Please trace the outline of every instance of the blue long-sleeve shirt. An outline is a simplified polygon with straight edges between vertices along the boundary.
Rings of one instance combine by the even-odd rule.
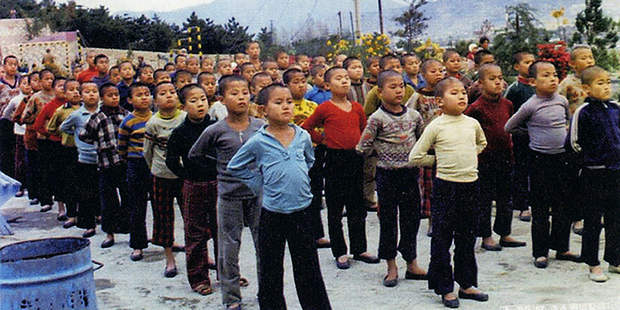
[[[61,131],[75,136],[75,141],[78,151],[78,162],[86,164],[98,164],[97,151],[93,144],[82,141],[78,136],[84,131],[85,125],[89,122],[90,118],[93,113],[90,112],[83,106],[71,113],[69,117],[62,123],[59,129]]]
[[[332,98],[332,94],[331,91],[320,88],[315,85],[309,90],[307,92],[304,97],[304,98],[317,103],[318,104],[320,104]]]
[[[620,108],[617,103],[609,101],[602,101],[589,97],[585,99],[585,103],[576,110],[571,121],[571,127],[566,142],[566,147],[571,150],[582,153],[585,165],[590,168],[607,168],[613,170],[620,170]]]
[[[308,173],[314,162],[314,155],[310,135],[298,125],[289,124],[295,131],[294,139],[286,148],[271,134],[266,129],[267,125],[263,126],[247,143],[242,146],[228,164],[228,169],[231,174],[245,182],[257,195],[263,190],[263,207],[269,211],[287,214],[302,210],[309,206],[313,196],[310,190],[310,181]],[[248,169],[252,164],[256,164],[257,169]]]

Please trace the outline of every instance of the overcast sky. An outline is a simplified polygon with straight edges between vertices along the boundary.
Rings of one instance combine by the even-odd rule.
[[[172,11],[180,8],[194,6],[215,1],[213,0],[184,0],[180,1],[160,0],[130,0],[132,1],[124,0],[76,0],[76,3],[85,7],[96,8],[102,5],[108,8],[112,14],[121,11]],[[69,2],[66,0],[58,0],[57,3]]]

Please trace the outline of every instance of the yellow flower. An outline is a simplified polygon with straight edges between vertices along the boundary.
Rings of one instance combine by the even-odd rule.
[[[329,39],[326,43],[327,46],[331,46],[332,44],[332,43]]]
[[[370,46],[367,50],[368,53],[373,53],[374,49],[371,47]]]

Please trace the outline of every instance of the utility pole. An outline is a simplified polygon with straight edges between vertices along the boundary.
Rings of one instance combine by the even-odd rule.
[[[339,24],[339,35],[341,39],[342,37],[342,16],[341,11],[338,12]]]
[[[382,4],[381,0],[378,0],[378,7],[379,15],[380,29],[380,33],[384,35],[383,13],[382,15]]]
[[[353,16],[351,11],[349,11],[350,15],[351,32],[351,35],[353,38],[355,42],[355,34],[353,22]]]
[[[360,0],[354,0],[355,12],[355,27],[354,38],[357,39],[361,39],[361,32],[362,34],[361,25],[361,15]]]

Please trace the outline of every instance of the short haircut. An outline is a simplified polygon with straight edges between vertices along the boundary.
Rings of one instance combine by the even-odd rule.
[[[58,82],[62,81],[66,81],[68,79],[62,76],[58,76],[57,78],[56,76],[52,83],[52,87],[55,88],[58,83]]]
[[[354,56],[349,56],[344,60],[342,66],[344,67],[342,68],[348,69],[351,65],[353,61],[361,61],[358,57]]]
[[[400,57],[400,62],[402,66],[404,66],[408,58],[415,58],[419,60],[419,58],[416,54],[410,53],[406,53]]]
[[[580,73],[580,77],[583,84],[587,85],[591,85],[597,78],[604,74],[609,74],[609,72],[602,68],[598,66],[592,66],[585,69]]]
[[[163,85],[172,85],[176,92],[176,88],[175,88],[173,83],[171,82],[165,81],[161,81],[163,82],[158,83],[155,87],[154,91],[153,96],[155,99],[158,97],[158,89]]]
[[[243,77],[235,75],[224,75],[219,79],[218,84],[218,94],[222,95],[223,96],[228,88],[229,88],[231,83],[236,82],[241,82],[245,83],[248,87],[248,91],[249,89],[249,85],[245,79]]]
[[[300,74],[305,77],[304,72],[297,68],[291,68],[284,71],[284,72],[282,76],[283,82],[283,83],[288,85],[290,81],[294,78],[294,75],[299,74]]]
[[[53,72],[51,70],[47,69],[42,69],[39,73],[40,78],[44,77],[42,76],[48,73],[52,75],[53,76],[55,76]]]
[[[282,50],[280,50],[275,53],[275,58],[277,59],[282,55],[284,54],[288,56],[288,53]]]
[[[120,72],[119,66],[115,65],[111,67],[110,66],[109,71],[115,70],[119,70]]]
[[[492,64],[485,64],[480,67],[478,72],[479,80],[480,80],[484,79],[490,70],[494,68],[497,68],[501,70],[501,69],[498,65]]]
[[[264,78],[269,78],[270,80],[272,79],[270,75],[265,72],[261,72],[263,71],[256,73],[252,78],[249,85],[253,88],[257,85],[259,79]]]
[[[318,65],[313,65],[310,69],[310,76],[314,78],[321,70],[325,70],[326,68],[326,66],[324,65],[320,65],[320,64]]]
[[[129,64],[134,71],[135,71],[135,68],[132,62],[130,61],[127,60],[123,61],[119,64],[116,66],[120,69],[124,64]]]
[[[459,55],[460,58],[460,54],[457,51],[453,50],[450,49],[450,50],[445,51],[442,58],[443,62],[447,62],[453,55]]]
[[[66,81],[64,85],[64,89],[65,91],[67,90],[67,86],[70,82],[74,82],[78,83],[78,90],[80,85],[80,84],[77,80],[73,79],[66,79]]]
[[[436,85],[435,84],[434,91],[435,97],[438,97],[443,98],[445,94],[446,91],[452,86],[456,84],[460,84],[463,85],[463,83],[458,79],[454,77],[449,77],[442,80]]]
[[[97,87],[96,83],[95,83],[91,81],[89,81],[82,83],[80,86],[80,93],[82,93],[86,85],[94,85],[97,89],[98,93],[99,92],[99,88]]]
[[[274,83],[267,86],[260,91],[257,96],[255,100],[256,104],[264,106],[266,106],[269,101],[271,95],[274,90],[278,88],[284,88],[288,90],[288,88],[282,84],[278,83]]]
[[[18,87],[20,83],[25,80],[26,81],[29,83],[30,83],[30,75],[22,75],[18,77],[17,83]]]
[[[146,84],[142,82],[133,82],[130,86],[130,97],[132,97],[134,93],[134,91],[140,88],[144,88],[145,86],[150,93],[150,89],[147,84]]]
[[[213,76],[215,79],[215,75],[214,73],[206,72],[201,72],[197,77],[197,81],[200,85],[204,79],[208,76]]]
[[[377,56],[373,56],[373,57],[368,58],[366,62],[366,67],[368,68],[374,63],[378,63],[380,60],[381,59]]]
[[[187,56],[186,55],[178,54],[180,55],[176,55],[174,59],[174,63],[176,64],[177,63],[179,58],[183,57],[187,59]]]
[[[17,57],[14,55],[9,55],[5,57],[3,61],[3,63],[5,66],[7,62],[8,60],[9,59],[16,59],[14,60],[18,61]]]
[[[178,70],[178,72],[177,70],[173,76],[172,81],[174,83],[176,83],[181,76],[185,76],[190,78],[191,80],[191,73],[185,70]]]
[[[164,71],[167,71],[166,68],[167,67],[173,66],[171,67],[175,68],[175,64],[170,62],[169,62],[165,64],[163,68]]]
[[[425,73],[426,73],[429,67],[433,64],[437,64],[442,65],[442,63],[435,59],[429,59],[425,61],[420,65],[420,72],[424,74]]]
[[[587,45],[578,45],[574,46],[570,53],[570,60],[573,61],[574,61],[577,56],[577,51],[582,50],[591,50],[591,47]]]
[[[547,61],[542,61],[538,60],[540,61],[535,61],[535,62],[531,64],[528,70],[528,74],[530,78],[537,78],[538,68],[541,64],[549,64],[553,65],[553,64]]]
[[[483,57],[487,55],[493,55],[489,50],[485,49],[481,49],[474,54],[474,60],[475,64],[479,65]]]
[[[154,69],[151,65],[150,65],[145,65],[139,69],[139,74],[145,73],[143,72],[147,69],[155,70]]]
[[[34,71],[27,75],[28,81],[30,83],[31,83],[33,78],[35,77],[33,76],[38,76],[40,79],[40,72]]]
[[[231,60],[227,58],[224,58],[219,60],[218,61],[216,66],[218,69],[224,65],[224,62],[228,62],[229,64],[233,62]]]
[[[187,99],[187,96],[190,91],[194,89],[199,89],[206,93],[206,92],[202,87],[195,83],[191,83],[182,87],[178,92],[179,101],[183,104],[185,104]]]
[[[481,38],[480,36],[479,43],[481,45],[486,42],[490,42],[489,38],[485,36],[482,36]]]
[[[247,62],[244,63],[240,65],[242,66],[239,66],[239,72],[242,73],[248,68],[250,67],[254,67],[255,69],[256,71],[256,69],[253,63]]]
[[[398,77],[402,79],[402,75],[399,73],[393,70],[386,70],[388,71],[383,71],[379,73],[377,80],[377,86],[382,89],[390,78]]]
[[[261,70],[267,70],[269,65],[276,65],[277,67],[277,62],[273,60],[268,60],[264,61],[261,65]]]
[[[324,81],[328,83],[329,83],[332,76],[333,75],[335,74],[335,71],[340,70],[347,70],[342,67],[338,66],[333,66],[335,67],[330,68],[326,71],[325,72],[324,77]]]
[[[533,56],[533,54],[529,52],[523,51],[515,54],[513,58],[513,64],[517,64],[521,62],[526,56],[531,55]]]
[[[103,54],[98,54],[94,59],[94,63],[97,64],[97,62],[101,59],[108,59],[109,61],[109,57],[107,55]]]
[[[168,75],[169,77],[169,73],[166,70],[162,69],[158,69],[154,71],[153,76],[155,81],[162,75]]]
[[[248,50],[250,46],[250,45],[254,44],[258,44],[260,48],[260,44],[256,41],[248,41],[250,42],[246,43],[245,48],[245,50]]]
[[[392,54],[386,54],[379,59],[379,66],[381,70],[384,70],[387,65],[388,62],[392,60],[398,60],[398,58],[396,55]]]
[[[104,95],[108,90],[113,88],[118,90],[117,86],[112,83],[108,82],[106,83],[105,83],[99,87],[99,92],[101,97],[105,96]]]
[[[295,56],[295,57],[296,62],[300,62],[298,61],[302,58],[309,58],[309,56],[304,54],[299,54]]]

